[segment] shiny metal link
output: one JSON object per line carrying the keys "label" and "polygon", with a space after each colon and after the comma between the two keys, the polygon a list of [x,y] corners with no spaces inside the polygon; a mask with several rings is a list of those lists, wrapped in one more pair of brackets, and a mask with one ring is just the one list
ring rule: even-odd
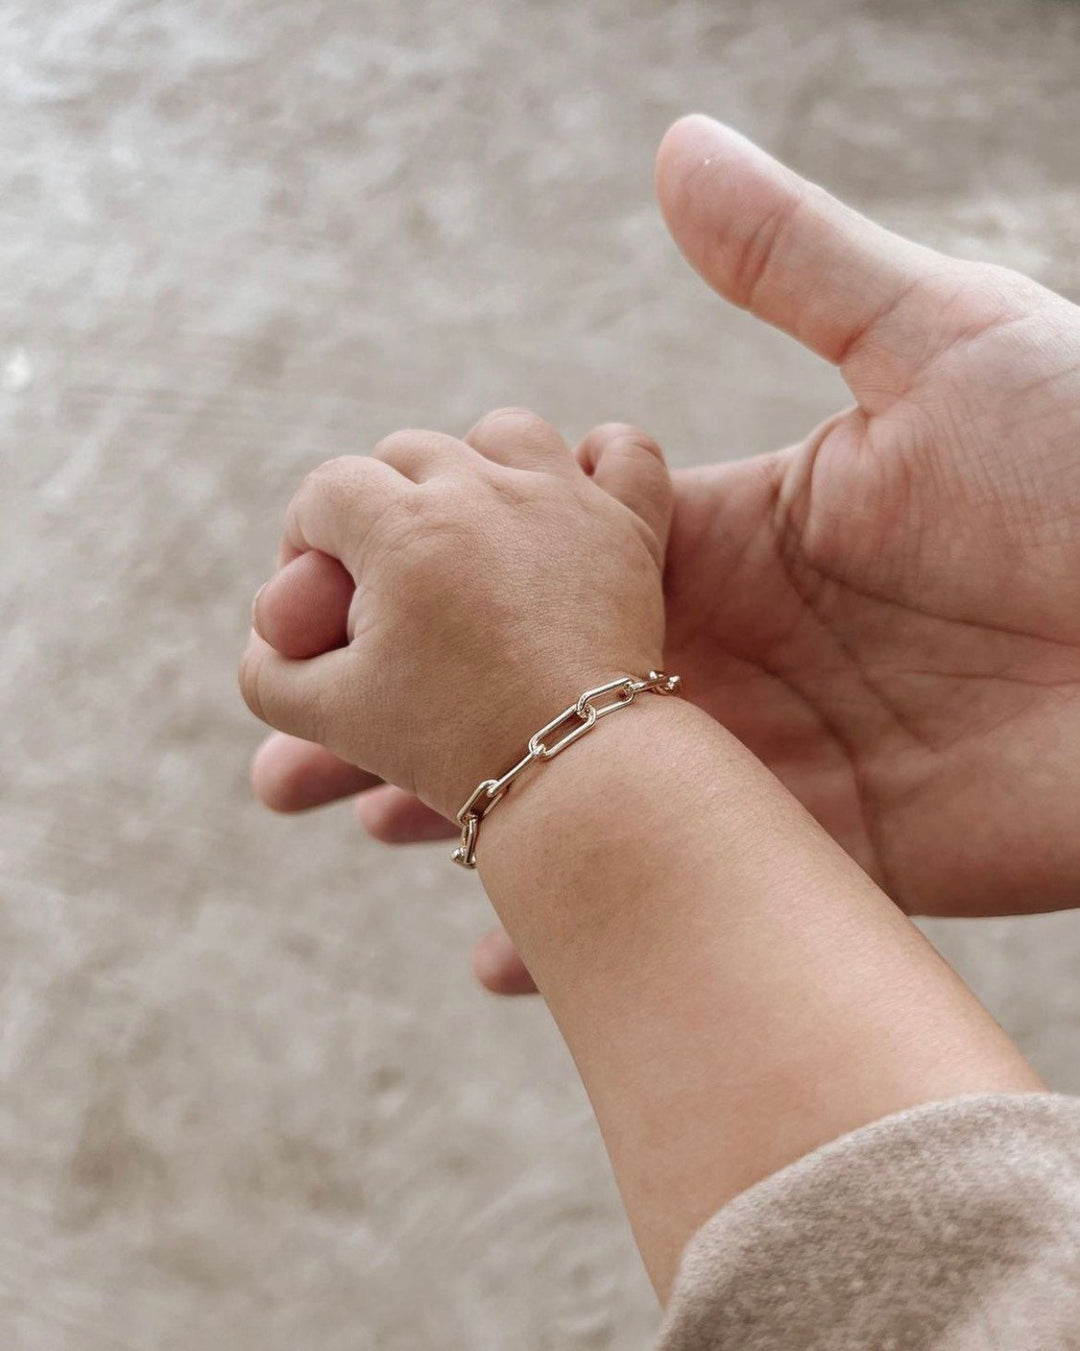
{"label": "shiny metal link", "polygon": [[491,791],[489,804],[484,813],[499,800],[505,791],[528,766],[534,762],[535,758],[529,750],[525,756],[502,777]]}
{"label": "shiny metal link", "polygon": [[638,683],[629,677],[624,677],[583,693],[575,706],[579,717],[585,717],[587,708],[595,706],[595,701],[603,695],[617,691],[617,696],[610,704],[595,709],[597,717],[601,717],[632,701],[638,691]]}
{"label": "shiny metal link", "polygon": [[[565,710],[531,737],[528,743],[528,749],[531,757],[538,759],[551,759],[590,729],[597,720],[597,710],[588,704],[583,712],[578,712],[578,707],[576,703]],[[543,739],[549,733],[556,730],[571,719],[575,720],[572,729],[552,745],[548,746]]]}
{"label": "shiny metal link", "polygon": [[[498,790],[498,780],[488,779],[481,782],[459,810],[456,817],[459,824],[463,825],[470,816],[482,817],[495,803],[502,794]],[[479,811],[474,810],[478,801],[482,797],[488,798]]]}
{"label": "shiny metal link", "polygon": [[[455,815],[462,830],[460,843],[451,856],[453,861],[468,869],[476,868],[476,850],[481,822],[506,793],[512,784],[531,764],[553,758],[594,727],[598,720],[631,704],[639,693],[650,692],[665,695],[681,693],[680,677],[651,670],[646,678],[621,677],[584,692],[577,700],[533,735],[528,741],[526,754],[500,778],[482,780]],[[568,725],[569,729],[550,745],[545,739]],[[609,695],[615,696],[606,703],[596,702]]]}
{"label": "shiny metal link", "polygon": [[452,860],[467,868],[475,868],[475,846],[479,828],[480,816],[473,814],[466,817],[462,827],[461,844],[453,851]]}

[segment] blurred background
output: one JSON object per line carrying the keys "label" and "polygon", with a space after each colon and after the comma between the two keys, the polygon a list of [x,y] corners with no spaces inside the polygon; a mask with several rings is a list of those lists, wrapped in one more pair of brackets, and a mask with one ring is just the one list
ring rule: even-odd
{"label": "blurred background", "polygon": [[[658,1320],[574,1069],[538,1001],[498,1002],[472,985],[467,952],[491,919],[476,879],[450,866],[444,845],[397,852],[362,839],[347,806],[304,819],[274,819],[250,800],[246,763],[260,736],[234,686],[251,596],[270,569],[281,512],[298,477],[328,455],[361,450],[403,423],[462,432],[491,405],[529,404],[574,438],[603,418],[642,423],[678,465],[769,450],[800,436],[846,397],[832,370],[708,294],[668,242],[651,194],[651,156],[668,122],[695,108],[722,117],[874,216],[937,247],[1013,265],[1080,299],[1080,5],[1062,0],[618,0],[307,0],[0,0],[0,438],[3,529],[3,862],[0,1150],[0,1345],[27,1351],[455,1351],[577,1351],[648,1346]],[[926,928],[1057,1088],[1080,1092],[1080,913],[1021,920]]]}

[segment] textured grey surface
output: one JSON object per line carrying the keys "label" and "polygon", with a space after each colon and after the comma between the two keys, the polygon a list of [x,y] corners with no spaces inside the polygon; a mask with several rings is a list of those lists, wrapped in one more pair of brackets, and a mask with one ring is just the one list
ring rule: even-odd
{"label": "textured grey surface", "polygon": [[[830,370],[708,295],[668,244],[651,198],[651,153],[668,121],[693,107],[718,113],[880,218],[938,245],[1016,265],[1075,296],[1080,290],[1076,128],[1080,123],[1080,8],[1072,3],[715,0],[511,3],[234,0],[0,0],[0,411],[3,512],[3,1095],[0,1119],[0,1345],[33,1351],[600,1349],[647,1345],[656,1321],[581,1090],[541,1007],[482,997],[467,976],[467,947],[489,920],[476,886],[435,848],[395,854],[360,838],[344,809],[306,820],[274,821],[248,799],[245,762],[258,734],[235,695],[234,664],[290,486],[322,456],[360,448],[404,422],[460,431],[490,404],[530,403],[573,435],[609,416],[642,422],[680,464],[767,449],[801,434],[843,396]],[[1057,1088],[1080,1091],[1080,914],[931,930]]]}

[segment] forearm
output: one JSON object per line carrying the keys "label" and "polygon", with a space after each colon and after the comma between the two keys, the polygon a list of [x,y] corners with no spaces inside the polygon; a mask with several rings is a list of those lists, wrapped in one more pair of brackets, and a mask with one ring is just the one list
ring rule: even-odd
{"label": "forearm", "polygon": [[486,887],[561,1027],[590,1094],[644,1259],[662,1298],[670,1286],[681,1249],[698,1225],[734,1194],[831,1138],[915,1103],[971,1092],[1038,1089],[1040,1081],[990,1017],[905,918],[738,742],[691,704],[643,696],[634,707],[598,726],[558,760],[533,771],[486,820],[479,862]]}

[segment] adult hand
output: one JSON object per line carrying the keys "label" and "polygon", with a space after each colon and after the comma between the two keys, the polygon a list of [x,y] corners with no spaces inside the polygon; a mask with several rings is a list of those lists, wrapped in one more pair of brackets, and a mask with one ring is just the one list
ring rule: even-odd
{"label": "adult hand", "polygon": [[[732,131],[694,116],[673,126],[659,150],[657,187],[670,230],[688,259],[717,291],[838,365],[856,401],[797,444],[772,455],[677,473],[675,514],[668,554],[666,667],[683,675],[685,691],[747,744],[906,911],[969,915],[1054,909],[1080,902],[1080,472],[1080,309],[1016,273],[944,257],[879,228],[804,181]],[[371,785],[319,747],[275,738],[261,750],[252,771],[257,793],[271,806],[292,811]],[[361,820],[378,838],[401,841],[449,835],[448,825],[397,790],[376,786],[359,798]],[[477,974],[492,989],[514,992],[531,984],[504,936],[496,933],[477,950]],[[587,463],[611,453],[611,434],[601,428],[579,451]]]}

